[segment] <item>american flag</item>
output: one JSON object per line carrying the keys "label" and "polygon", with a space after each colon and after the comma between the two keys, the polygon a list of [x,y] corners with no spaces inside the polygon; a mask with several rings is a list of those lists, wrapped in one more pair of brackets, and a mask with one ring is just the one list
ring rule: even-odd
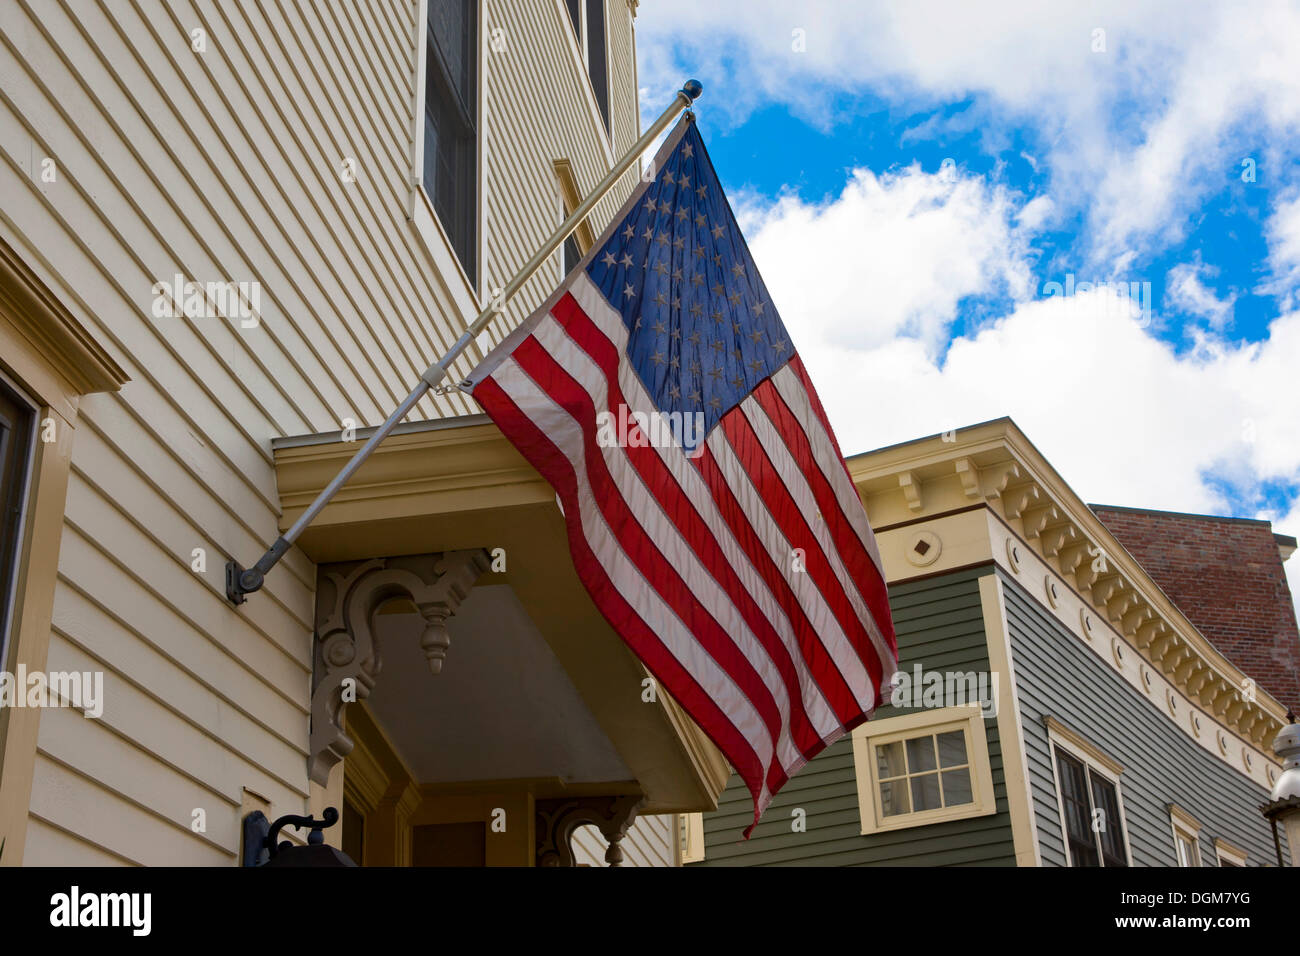
{"label": "american flag", "polygon": [[754,825],[775,794],[808,760],[871,715],[896,668],[896,645],[880,559],[873,535],[821,403],[748,251],[691,115],[679,123],[613,224],[549,299],[485,358],[464,384],[504,434],[558,492],[577,574],[609,623],[724,754],[754,796]]}

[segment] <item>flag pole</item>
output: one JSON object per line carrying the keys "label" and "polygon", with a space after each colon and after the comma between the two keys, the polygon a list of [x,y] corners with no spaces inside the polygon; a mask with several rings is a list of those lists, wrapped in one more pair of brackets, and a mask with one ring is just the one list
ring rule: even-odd
{"label": "flag pole", "polygon": [[302,533],[398,423],[402,421],[428,391],[440,385],[454,361],[580,223],[668,125],[702,93],[702,86],[697,80],[688,80],[676,94],[671,104],[614,165],[599,183],[485,307],[446,353],[426,370],[410,393],[321,492],[289,529],[275,542],[251,568],[245,569],[232,558],[226,564],[226,594],[233,605],[244,604],[247,595],[260,589],[268,572],[274,567]]}

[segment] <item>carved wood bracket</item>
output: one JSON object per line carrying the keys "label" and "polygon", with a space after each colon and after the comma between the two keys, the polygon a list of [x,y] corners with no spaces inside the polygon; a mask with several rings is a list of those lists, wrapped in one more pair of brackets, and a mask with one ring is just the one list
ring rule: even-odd
{"label": "carved wood bracket", "polygon": [[433,674],[439,674],[451,640],[446,625],[478,579],[491,565],[486,550],[473,550],[376,559],[321,566],[318,570],[316,602],[316,636],[310,741],[309,778],[325,786],[331,769],[353,749],[353,743],[342,728],[342,713],[347,704],[370,696],[383,662],[374,627],[376,614],[383,605],[395,600],[411,602],[426,621],[421,643]]}
{"label": "carved wood bracket", "polygon": [[624,859],[621,842],[644,800],[642,796],[607,796],[603,797],[580,797],[535,801],[536,865],[544,867],[571,867],[576,865],[571,843],[572,836],[579,826],[595,825],[609,843],[605,857],[608,866],[620,866]]}

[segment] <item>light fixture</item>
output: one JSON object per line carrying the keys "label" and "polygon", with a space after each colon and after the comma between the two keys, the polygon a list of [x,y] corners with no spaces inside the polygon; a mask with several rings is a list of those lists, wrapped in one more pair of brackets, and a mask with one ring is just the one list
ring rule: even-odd
{"label": "light fixture", "polygon": [[[285,815],[270,824],[262,811],[253,811],[244,818],[244,851],[242,865],[248,867],[315,867],[356,866],[357,864],[341,851],[324,843],[323,830],[336,824],[339,819],[339,811],[334,807],[327,807],[319,820],[307,816]],[[288,841],[276,842],[281,829],[286,826],[310,828],[306,845],[295,845]]]}
{"label": "light fixture", "polygon": [[1283,771],[1274,784],[1269,803],[1260,806],[1260,810],[1272,826],[1276,853],[1279,866],[1285,866],[1278,832],[1279,822],[1285,831],[1294,866],[1300,863],[1300,727],[1293,709],[1287,715],[1288,725],[1283,727],[1273,742],[1273,749],[1283,761]]}

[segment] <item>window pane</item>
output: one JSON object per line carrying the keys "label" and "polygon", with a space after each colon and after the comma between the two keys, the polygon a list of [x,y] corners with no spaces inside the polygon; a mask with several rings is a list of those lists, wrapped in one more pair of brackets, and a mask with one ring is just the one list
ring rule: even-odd
{"label": "window pane", "polygon": [[1086,770],[1082,762],[1057,749],[1056,756],[1062,810],[1066,825],[1066,838],[1069,844],[1072,866],[1100,866],[1097,845],[1097,838],[1092,829],[1091,809],[1088,797]]}
{"label": "window pane", "polygon": [[1115,786],[1095,773],[1090,773],[1094,810],[1100,811],[1098,836],[1105,866],[1126,866],[1127,862],[1123,841],[1123,822],[1120,811]]}
{"label": "window pane", "polygon": [[908,766],[908,773],[914,773],[936,769],[934,737],[928,735],[924,737],[913,738],[906,741]]}
{"label": "window pane", "polygon": [[910,812],[910,804],[906,778],[892,781],[882,782],[880,786],[882,815],[886,817]]}
{"label": "window pane", "polygon": [[576,37],[581,41],[580,14],[580,0],[566,0],[566,4],[571,23]]}
{"label": "window pane", "polygon": [[[0,383],[0,653],[8,654],[5,645],[11,611],[10,601],[14,578],[18,565],[18,551],[21,546],[19,531],[25,509],[28,469],[34,419],[33,411]],[[0,668],[3,662],[8,657],[0,657]]]}
{"label": "window pane", "polygon": [[941,807],[939,779],[937,772],[910,777],[912,803],[914,812],[918,812],[923,810],[936,809]]}
{"label": "window pane", "polygon": [[903,757],[903,747],[902,742],[894,742],[884,745],[878,745],[876,749],[878,778],[883,779],[901,776],[906,772]]}
{"label": "window pane", "polygon": [[969,768],[956,769],[942,772],[942,785],[944,806],[950,806],[973,803],[973,796]]}
{"label": "window pane", "polygon": [[476,281],[477,200],[475,79],[477,56],[477,7],[473,0],[431,0],[429,9],[425,103],[423,184],[440,222],[469,278]]}
{"label": "window pane", "polygon": [[605,25],[605,15],[604,0],[587,0],[587,48],[588,68],[594,92],[606,129],[609,129],[610,122]]}
{"label": "window pane", "polygon": [[965,741],[965,733],[959,730],[938,734],[937,739],[938,754],[940,767],[951,767],[963,765],[968,763]]}
{"label": "window pane", "polygon": [[1100,866],[1095,844],[1071,839],[1070,844],[1070,852],[1073,867],[1096,867]]}
{"label": "window pane", "polygon": [[465,105],[469,103],[473,94],[472,88],[474,17],[474,3],[470,0],[430,0],[428,14],[429,27],[436,45],[435,49],[441,60],[454,91]]}
{"label": "window pane", "polygon": [[563,271],[566,276],[575,268],[581,259],[581,253],[573,233],[566,239],[563,246]]}

